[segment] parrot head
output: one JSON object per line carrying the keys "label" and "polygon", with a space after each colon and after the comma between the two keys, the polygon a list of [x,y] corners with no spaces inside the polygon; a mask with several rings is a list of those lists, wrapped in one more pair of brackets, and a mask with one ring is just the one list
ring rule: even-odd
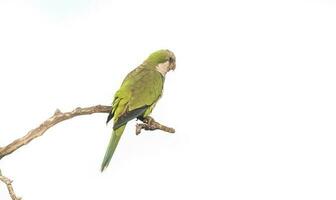
{"label": "parrot head", "polygon": [[155,52],[154,52],[145,60],[144,65],[150,67],[150,68],[154,68],[158,71],[159,71],[164,77],[166,73],[172,70],[175,70],[176,66],[176,59],[174,53],[169,50],[165,49],[166,50],[159,50]]}

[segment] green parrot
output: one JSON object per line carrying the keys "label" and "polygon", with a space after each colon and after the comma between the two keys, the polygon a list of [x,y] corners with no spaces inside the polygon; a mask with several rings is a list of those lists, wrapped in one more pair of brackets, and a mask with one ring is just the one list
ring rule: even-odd
{"label": "green parrot", "polygon": [[123,133],[126,126],[127,122],[136,118],[139,119],[143,119],[149,116],[162,94],[165,77],[166,73],[176,68],[175,55],[170,50],[160,50],[151,54],[143,63],[128,74],[123,81],[119,90],[115,93],[111,111],[107,119],[107,124],[113,117],[113,130],[101,167],[101,171],[107,168],[114,152]]}

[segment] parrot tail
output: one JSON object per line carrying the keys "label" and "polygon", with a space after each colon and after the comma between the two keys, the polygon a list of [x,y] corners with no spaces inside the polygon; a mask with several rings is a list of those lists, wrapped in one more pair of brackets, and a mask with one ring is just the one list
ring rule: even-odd
{"label": "parrot tail", "polygon": [[101,172],[103,172],[108,166],[115,150],[117,146],[123,132],[126,126],[127,125],[124,125],[114,130],[112,134],[109,142],[108,147],[105,154],[101,167]]}

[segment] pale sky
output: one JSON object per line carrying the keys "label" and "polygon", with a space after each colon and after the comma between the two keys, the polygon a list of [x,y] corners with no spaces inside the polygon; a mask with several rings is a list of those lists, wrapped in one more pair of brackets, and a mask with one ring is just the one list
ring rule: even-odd
{"label": "pale sky", "polygon": [[[102,174],[99,170],[112,129],[111,125],[105,125],[107,115],[102,114],[80,117],[64,122],[50,129],[45,135],[0,161],[0,168],[5,175],[13,179],[16,192],[26,200],[93,199],[108,199],[167,200],[175,199],[284,200],[313,199],[334,200],[336,196],[335,126],[336,100],[336,59],[336,5],[333,1],[299,0],[268,1],[264,0],[250,1],[246,0],[226,1],[220,0],[194,1],[128,0],[118,1],[100,0],[73,1],[0,0],[0,90],[1,94],[0,115],[0,146],[5,145],[29,131],[59,109],[69,111],[77,107],[111,103],[114,93],[119,87],[126,74],[137,66],[153,51],[163,48],[173,50],[177,59],[177,69],[167,75],[162,99],[158,103],[152,115],[157,121],[175,128],[177,133],[170,135],[159,131],[143,133],[137,137],[134,133],[134,121],[129,123],[108,169]],[[9,199],[4,187],[0,183],[0,200]]]}

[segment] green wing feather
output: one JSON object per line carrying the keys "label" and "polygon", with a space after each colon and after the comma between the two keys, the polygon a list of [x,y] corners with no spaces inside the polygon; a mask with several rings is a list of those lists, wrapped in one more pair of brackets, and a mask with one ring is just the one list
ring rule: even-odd
{"label": "green wing feather", "polygon": [[114,123],[113,132],[106,151],[101,167],[101,172],[108,166],[118,144],[121,137],[126,126],[127,122],[140,116],[146,117],[150,114],[154,107],[156,103],[162,94],[163,85],[164,81],[164,77],[160,73],[153,69],[148,69],[142,66],[140,66],[134,70],[127,75],[122,84],[119,90],[116,92],[114,100],[112,104],[112,110],[108,117],[107,122],[113,118]]}

